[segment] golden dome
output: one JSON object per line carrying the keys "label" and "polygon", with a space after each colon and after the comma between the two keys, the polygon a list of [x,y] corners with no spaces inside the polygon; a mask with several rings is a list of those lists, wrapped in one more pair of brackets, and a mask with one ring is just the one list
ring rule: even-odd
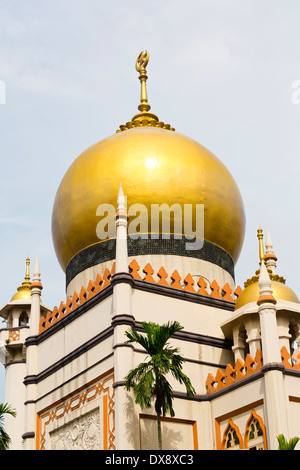
{"label": "golden dome", "polygon": [[23,288],[21,285],[18,289],[18,290],[11,299],[11,301],[20,300],[31,300],[31,293],[30,288]]}
{"label": "golden dome", "polygon": [[[299,303],[298,297],[296,295],[293,290],[281,281],[276,280],[272,279],[272,275],[270,275],[271,279],[271,286],[273,293],[273,297],[277,300],[286,300],[292,302]],[[259,298],[260,294],[259,293],[259,289],[258,280],[246,286],[236,301],[235,310],[251,302],[257,302]]]}
{"label": "golden dome", "polygon": [[143,69],[138,68],[142,85],[140,113],[113,135],[91,146],[76,159],[67,171],[58,189],[54,203],[52,218],[52,232],[55,251],[62,268],[66,270],[67,265],[73,257],[84,249],[101,241],[97,236],[96,229],[99,218],[95,215],[99,204],[112,204],[115,208],[120,184],[122,184],[127,200],[127,208],[135,204],[144,204],[151,215],[151,204],[180,204],[183,210],[184,204],[192,204],[193,210],[196,204],[204,204],[204,239],[222,248],[236,263],[243,243],[245,226],[244,208],[239,190],[232,176],[220,160],[207,149],[194,140],[174,131],[170,126],[158,121],[155,115],[148,113],[150,107],[147,103],[143,78]]}
{"label": "golden dome", "polygon": [[182,204],[204,204],[204,238],[224,249],[236,262],[243,243],[245,223],[243,205],[238,188],[232,176],[222,163],[210,152],[195,141],[176,132],[149,127],[142,127],[127,130],[107,138],[87,149],[73,163],[65,175],[58,189],[54,203],[52,225],[54,245],[59,262],[64,270],[72,257],[86,247],[99,242],[96,232],[97,219],[96,212],[98,205],[105,202],[115,207],[120,183],[122,183],[127,200],[127,208],[136,203],[145,205],[151,214],[151,204]]}
{"label": "golden dome", "polygon": [[25,281],[23,281],[22,285],[17,288],[17,292],[15,293],[11,299],[11,301],[20,300],[31,300],[31,293],[30,284],[31,286],[29,271],[29,269],[30,261],[28,257],[26,260],[26,268]]}
{"label": "golden dome", "polygon": [[[244,289],[236,300],[235,309],[236,310],[247,304],[251,302],[257,302],[260,296],[260,290],[258,282],[259,278],[260,269],[258,269],[253,277],[247,280],[244,285]],[[273,297],[277,300],[286,300],[292,302],[299,303],[299,299],[292,289],[285,284],[285,279],[281,276],[274,273],[269,269],[268,270],[271,281],[271,286],[273,293]],[[260,227],[257,232],[258,232],[259,246],[259,251],[260,263],[264,262],[266,261],[265,265],[268,265],[267,259],[273,258],[273,259],[277,260],[277,259],[273,252],[266,255],[264,254],[263,241],[262,243],[263,235]]]}

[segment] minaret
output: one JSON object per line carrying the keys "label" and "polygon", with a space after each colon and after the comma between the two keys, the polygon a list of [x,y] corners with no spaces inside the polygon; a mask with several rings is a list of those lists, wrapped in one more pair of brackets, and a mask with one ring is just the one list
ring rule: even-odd
{"label": "minaret", "polygon": [[39,260],[37,256],[33,276],[33,281],[30,286],[32,299],[31,305],[30,324],[30,335],[27,339],[26,343],[27,349],[26,361],[27,365],[27,370],[25,380],[26,389],[25,412],[25,431],[22,437],[25,441],[25,450],[34,450],[35,446],[35,436],[36,416],[35,401],[37,397],[37,386],[32,377],[36,376],[37,372],[38,352],[38,348],[36,339],[38,334],[41,314],[41,292],[43,288],[40,277],[40,271]]}
{"label": "minaret", "polygon": [[128,219],[126,203],[126,199],[123,191],[122,184],[120,184],[117,202],[117,210],[115,218],[116,228],[116,264],[115,273],[111,280],[113,287],[113,306],[112,325],[114,328],[114,369],[115,391],[116,440],[116,449],[134,449],[134,443],[128,441],[127,433],[125,432],[127,420],[125,409],[128,404],[128,394],[124,389],[123,382],[125,377],[133,366],[133,346],[125,343],[126,339],[125,332],[130,326],[134,326],[135,319],[132,314],[132,277],[129,273],[128,262],[127,231]]}
{"label": "minaret", "polygon": [[10,404],[17,413],[15,418],[9,415],[5,419],[5,429],[11,439],[10,450],[21,450],[23,447],[22,435],[24,431],[24,409],[25,393],[24,378],[26,374],[26,354],[25,341],[29,333],[29,326],[31,302],[30,279],[30,259],[26,258],[26,266],[25,279],[22,284],[18,287],[17,291],[12,298],[0,311],[0,317],[7,321],[7,327],[0,330],[1,357],[1,361],[5,367],[5,384],[4,401]]}
{"label": "minaret", "polygon": [[42,283],[41,285],[40,270],[39,259],[37,256],[33,276],[33,281],[30,287],[32,300],[31,304],[30,327],[30,335],[37,335],[39,330],[39,326],[41,313],[41,292],[43,288]]}
{"label": "minaret", "polygon": [[259,307],[258,310],[260,316],[261,332],[261,337],[263,353],[264,363],[281,363],[281,357],[278,338],[278,333],[276,317],[276,299],[274,298],[271,286],[271,280],[264,261],[261,264],[259,279],[260,296],[257,302]]}
{"label": "minaret", "polygon": [[260,296],[257,302],[260,321],[263,362],[265,393],[265,403],[266,417],[268,424],[268,448],[275,451],[278,447],[277,436],[280,434],[288,435],[287,409],[286,396],[283,377],[283,369],[280,350],[276,317],[276,301],[273,295],[270,276],[265,265],[264,261],[262,261],[260,270],[259,279]]}
{"label": "minaret", "polygon": [[116,273],[121,272],[128,272],[128,259],[127,236],[127,227],[128,223],[127,206],[126,199],[123,191],[122,184],[120,184],[118,196],[117,201],[117,212],[115,217],[116,229]]}

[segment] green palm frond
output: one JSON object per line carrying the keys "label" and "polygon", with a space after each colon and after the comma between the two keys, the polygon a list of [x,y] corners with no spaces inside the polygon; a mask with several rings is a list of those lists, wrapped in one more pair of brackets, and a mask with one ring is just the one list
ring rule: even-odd
{"label": "green palm frond", "polygon": [[300,439],[299,437],[290,438],[289,441],[285,438],[283,434],[279,434],[281,435],[277,436],[278,444],[278,450],[293,450]]}
{"label": "green palm frond", "polygon": [[11,441],[10,437],[9,436],[4,429],[3,425],[4,417],[5,414],[8,414],[14,417],[16,416],[16,410],[15,410],[7,403],[0,403],[0,450],[7,450]]}
{"label": "green palm frond", "polygon": [[155,398],[154,404],[157,415],[159,448],[161,449],[161,433],[160,416],[169,413],[171,417],[175,416],[173,405],[173,391],[171,386],[166,377],[170,372],[180,384],[185,384],[188,399],[196,393],[190,380],[182,371],[182,366],[185,361],[184,357],[179,354],[179,348],[170,346],[168,342],[173,334],[184,328],[176,321],[161,325],[151,322],[144,322],[141,325],[143,329],[143,334],[139,333],[132,327],[125,333],[128,339],[125,343],[137,343],[142,346],[148,355],[144,362],[140,363],[135,369],[131,370],[125,378],[125,390],[133,389],[136,404],[140,405],[142,409],[151,407],[151,400]]}

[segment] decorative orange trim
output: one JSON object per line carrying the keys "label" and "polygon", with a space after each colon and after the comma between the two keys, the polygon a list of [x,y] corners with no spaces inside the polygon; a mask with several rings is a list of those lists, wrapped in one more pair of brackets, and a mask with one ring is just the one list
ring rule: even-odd
{"label": "decorative orange trim", "polygon": [[[295,370],[300,370],[300,362],[296,362],[293,366],[291,362],[290,364],[290,359],[292,359],[292,357],[288,352],[285,346],[284,345],[281,349],[281,357],[283,365],[287,368],[291,368]],[[300,360],[299,354],[298,353],[297,358],[299,357]]]}
{"label": "decorative orange trim", "polygon": [[202,276],[201,275],[198,281],[198,283],[197,283],[200,288],[198,291],[198,294],[205,295],[207,296],[208,294],[206,290],[207,284]]}
{"label": "decorative orange trim", "polygon": [[239,286],[237,286],[234,292],[234,294],[236,297],[237,298],[239,297],[242,292],[242,288]]}
{"label": "decorative orange trim", "polygon": [[103,398],[103,444],[104,450],[108,450],[108,409],[107,396],[106,394]]}
{"label": "decorative orange trim", "polygon": [[[134,258],[129,265],[129,271],[135,279],[143,280],[147,282],[155,283],[195,293],[206,296],[210,295],[212,297],[222,299],[226,301],[233,302],[238,298],[242,291],[241,287],[237,286],[234,292],[227,282],[222,289],[214,279],[210,284],[210,293],[206,289],[208,284],[201,275],[196,283],[193,277],[189,272],[184,278],[182,283],[182,278],[176,269],[175,269],[170,277],[171,281],[170,284],[167,279],[168,275],[163,265],[156,274],[159,279],[157,282],[153,276],[154,270],[149,262],[142,271],[147,275],[142,279],[139,273],[140,267]],[[197,291],[194,286],[196,284],[201,288]],[[232,292],[235,297],[232,296]]]}
{"label": "decorative orange trim", "polygon": [[265,254],[264,258],[266,259],[264,260],[273,259],[276,261],[277,261],[277,258],[275,254],[273,253],[268,253],[270,254]]}
{"label": "decorative orange trim", "polygon": [[135,279],[137,279],[142,280],[142,278],[138,272],[140,269],[140,267],[135,259],[133,259],[129,266],[129,271]]}
{"label": "decorative orange trim", "polygon": [[264,450],[267,450],[267,442],[266,429],[263,421],[261,417],[257,414],[255,410],[252,410],[251,414],[248,420],[247,420],[245,433],[244,438],[245,449],[248,449],[248,437],[250,430],[250,425],[253,418],[257,420],[259,423],[263,433]]}
{"label": "decorative orange trim", "polygon": [[65,302],[61,301],[59,308],[55,306],[52,312],[50,311],[47,312],[46,317],[42,317],[40,320],[39,330],[39,334],[41,333],[53,325],[62,318],[75,310],[79,306],[86,302],[86,301],[111,284],[110,280],[115,271],[115,263],[113,263],[111,272],[108,268],[105,269],[103,278],[99,273],[96,278],[95,283],[90,279],[87,289],[82,285],[79,296],[76,290],[72,297],[68,296]]}
{"label": "decorative orange trim", "polygon": [[221,369],[218,369],[215,377],[210,373],[208,374],[206,382],[207,394],[210,394],[222,389],[229,385],[238,381],[243,378],[248,376],[260,370],[263,364],[262,356],[262,352],[259,348],[256,353],[254,360],[251,355],[248,353],[244,362],[237,358],[234,369],[230,364],[227,364],[226,369],[224,373]]}
{"label": "decorative orange trim", "polygon": [[103,446],[104,450],[115,450],[114,436],[115,428],[114,395],[114,391],[112,385],[114,381],[113,369],[111,369],[99,377],[88,383],[52,404],[52,405],[37,413],[37,423],[36,450],[45,450],[47,437],[47,426],[53,422],[66,416],[92,402],[101,398],[103,400],[101,408],[103,412]]}
{"label": "decorative orange trim", "polygon": [[223,415],[218,416],[215,420],[216,445],[217,450],[221,450],[221,422],[224,421],[234,418],[235,418],[239,415],[243,414],[252,409],[259,406],[263,405],[264,401],[265,400],[261,399],[247,405],[231,411]]}
{"label": "decorative orange trim", "polygon": [[42,284],[40,282],[36,281],[35,281],[31,283],[30,288],[31,289],[35,287],[37,287],[41,289],[42,291],[43,287]]}
{"label": "decorative orange trim", "polygon": [[195,282],[192,277],[190,273],[188,273],[184,280],[185,285],[184,290],[191,292],[196,292],[193,286]]}
{"label": "decorative orange trim", "polygon": [[220,287],[216,281],[215,279],[210,285],[211,291],[212,291],[210,295],[211,296],[216,298],[220,298],[221,299],[222,297],[219,292],[220,288]]}
{"label": "decorative orange trim", "polygon": [[179,271],[175,270],[174,271],[171,276],[171,278],[173,282],[171,283],[171,287],[179,289],[182,289],[182,287],[180,283],[181,277],[178,272]]}
{"label": "decorative orange trim", "polygon": [[238,439],[240,444],[240,449],[243,449],[244,447],[243,443],[243,439],[238,426],[230,419],[225,430],[223,435],[223,439],[221,443],[221,450],[225,450],[225,443],[227,435],[227,434],[231,428],[235,430]]}
{"label": "decorative orange trim", "polygon": [[271,295],[262,295],[264,296],[260,296],[257,302],[258,306],[259,305],[264,302],[270,302],[274,304],[278,303],[277,302],[275,298]]}
{"label": "decorative orange trim", "polygon": [[194,446],[194,450],[198,450],[199,449],[198,444],[198,434],[197,427],[197,423],[196,420],[192,426],[193,426],[193,432]]}
{"label": "decorative orange trim", "polygon": [[149,262],[144,268],[143,271],[146,275],[144,279],[144,281],[155,283],[155,281],[153,277],[152,278],[152,274],[154,274],[154,271]]}
{"label": "decorative orange trim", "polygon": [[[214,279],[210,285],[210,294],[206,289],[208,284],[201,275],[197,283],[189,272],[181,283],[182,278],[176,269],[170,277],[171,281],[167,282],[168,274],[163,266],[157,272],[158,281],[153,276],[154,270],[149,262],[143,269],[144,277],[143,279],[139,273],[140,267],[134,258],[129,265],[129,271],[134,279],[142,280],[148,282],[183,290],[190,292],[221,299],[230,302],[237,301],[232,296],[232,290],[227,282],[222,289]],[[72,297],[68,296],[65,303],[61,301],[60,308],[54,307],[53,311],[48,311],[46,317],[41,317],[39,328],[39,334],[46,330],[59,320],[71,312],[111,284],[111,278],[115,273],[115,261],[110,270],[106,267],[102,276],[98,274],[95,281],[90,280],[87,287],[82,286],[79,294],[75,291]],[[239,285],[233,293],[237,299],[242,290]],[[194,288],[195,282],[199,287],[198,291]]]}
{"label": "decorative orange trim", "polygon": [[126,219],[129,220],[129,216],[128,216],[127,212],[123,211],[120,211],[115,214],[115,219],[119,218],[120,217],[128,218]]}
{"label": "decorative orange trim", "polygon": [[13,328],[15,329],[11,329],[9,330],[8,339],[11,341],[19,341],[20,339],[20,330],[18,327],[17,329]]}
{"label": "decorative orange trim", "polygon": [[234,302],[234,300],[231,295],[232,291],[233,292],[228,283],[227,283],[223,286],[222,290],[223,300],[227,300],[233,302]]}
{"label": "decorative orange trim", "polygon": [[164,267],[161,267],[158,272],[157,274],[160,279],[159,278],[158,284],[161,285],[169,286],[168,281],[167,283],[166,279],[168,276],[167,272],[165,271]]}

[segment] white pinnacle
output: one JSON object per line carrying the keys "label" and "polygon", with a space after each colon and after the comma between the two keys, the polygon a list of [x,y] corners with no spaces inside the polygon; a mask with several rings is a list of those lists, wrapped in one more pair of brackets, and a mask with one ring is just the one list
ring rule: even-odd
{"label": "white pinnacle", "polygon": [[41,279],[40,278],[40,269],[39,260],[38,256],[37,256],[34,269],[33,276],[33,281],[38,281],[39,283]]}
{"label": "white pinnacle", "polygon": [[127,208],[126,207],[126,198],[125,198],[121,182],[120,184],[119,191],[117,201],[118,211],[126,212]]}
{"label": "white pinnacle", "polygon": [[269,231],[267,228],[266,233],[265,243],[266,249],[266,254],[271,253],[273,254],[274,253],[273,248],[273,246]]}
{"label": "white pinnacle", "polygon": [[260,291],[260,296],[266,295],[270,295],[273,296],[273,292],[271,286],[271,280],[268,272],[264,262],[261,263],[259,278],[259,282],[258,280]]}

